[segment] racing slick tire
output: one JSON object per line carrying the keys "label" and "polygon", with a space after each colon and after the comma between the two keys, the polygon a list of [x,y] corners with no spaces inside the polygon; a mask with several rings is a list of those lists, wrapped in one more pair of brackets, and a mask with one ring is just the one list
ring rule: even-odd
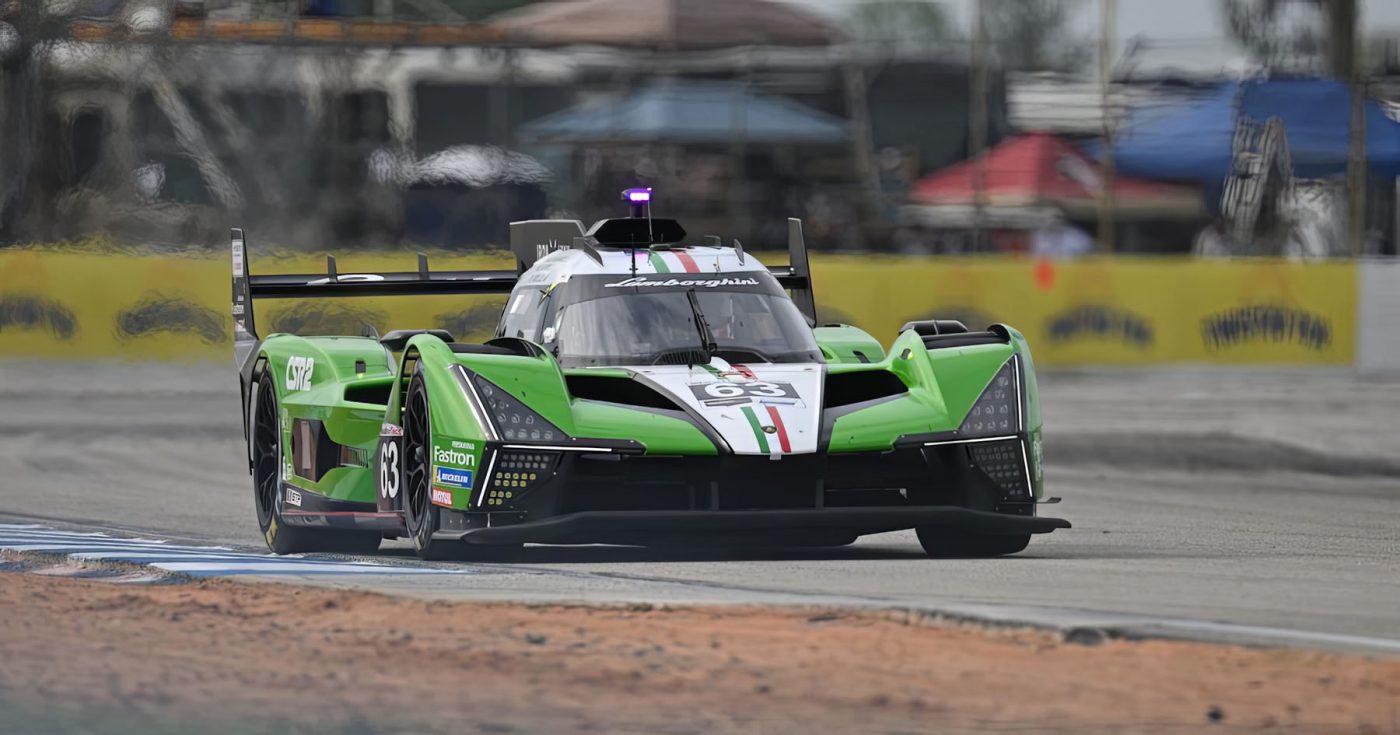
{"label": "racing slick tire", "polygon": [[453,539],[434,538],[439,529],[441,508],[431,503],[431,419],[427,387],[422,377],[420,368],[411,381],[403,413],[404,439],[403,483],[404,492],[403,507],[407,533],[419,558],[431,561],[451,560],[508,561],[522,545],[518,544],[477,545]]}
{"label": "racing slick tire", "polygon": [[329,552],[351,554],[370,554],[378,549],[381,539],[379,534],[312,528],[287,524],[282,516],[282,491],[283,453],[279,406],[270,373],[265,366],[254,379],[251,398],[253,419],[250,436],[253,464],[253,479],[255,512],[264,541],[274,554],[287,554],[309,552]]}
{"label": "racing slick tire", "polygon": [[917,527],[916,532],[921,545],[928,556],[935,558],[980,558],[1004,556],[1017,553],[1027,548],[1031,538],[1030,534],[995,535],[975,533],[942,527]]}

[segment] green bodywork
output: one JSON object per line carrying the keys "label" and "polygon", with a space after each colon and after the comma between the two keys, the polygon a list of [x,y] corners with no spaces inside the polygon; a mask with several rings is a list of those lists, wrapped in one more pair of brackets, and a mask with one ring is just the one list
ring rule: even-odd
{"label": "green bodywork", "polygon": [[[382,424],[398,424],[412,373],[404,374],[405,365],[422,374],[431,400],[430,420],[435,450],[455,451],[454,460],[436,464],[478,470],[487,434],[463,394],[452,366],[461,364],[500,387],[571,437],[635,440],[651,455],[716,455],[716,445],[692,423],[671,416],[570,396],[564,379],[568,372],[627,379],[628,371],[610,368],[561,369],[552,356],[542,350],[534,357],[453,352],[442,340],[429,334],[415,335],[395,361],[375,339],[352,337],[303,337],[276,333],[263,340],[259,353],[273,382],[282,411],[283,453],[285,466],[293,470],[292,433],[295,419],[320,420],[329,438],[366,460],[329,470],[319,481],[286,472],[288,482],[298,488],[343,501],[376,502],[374,456]],[[1024,336],[1009,327],[1010,342],[928,350],[918,334],[907,330],[885,351],[875,338],[856,327],[840,326],[817,327],[814,332],[830,374],[861,371],[889,371],[906,384],[908,394],[842,415],[833,422],[829,453],[888,451],[900,436],[955,431],[998,371],[1015,354],[1021,359],[1034,497],[1043,497],[1040,461],[1041,420],[1034,366]],[[467,509],[480,485],[471,492],[455,493],[451,507]],[[360,402],[346,398],[372,396],[378,392],[387,402]],[[308,357],[313,361],[307,377],[300,373]]]}

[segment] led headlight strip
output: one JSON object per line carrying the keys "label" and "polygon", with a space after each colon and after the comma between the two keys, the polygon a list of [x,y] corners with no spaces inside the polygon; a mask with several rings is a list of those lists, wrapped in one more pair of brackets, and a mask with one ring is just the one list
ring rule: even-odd
{"label": "led headlight strip", "polygon": [[[1025,421],[1022,382],[1022,374],[1019,355],[1013,355],[997,372],[979,396],[956,433],[971,437],[927,442],[923,446],[934,446],[1009,441],[1017,441],[1028,494],[1034,498],[1034,489],[1029,468],[1028,437],[1022,439],[1021,435],[1025,430]],[[1014,409],[1015,417],[1014,425],[1008,422],[1004,425],[995,418],[998,413],[1004,413],[1009,416]],[[1009,387],[1013,389],[1011,396],[998,396],[997,391]],[[1005,403],[1009,397],[1015,408]],[[990,420],[985,419],[986,414],[993,416]]]}
{"label": "led headlight strip", "polygon": [[1014,356],[1001,366],[976,400],[957,432],[972,437],[981,437],[991,435],[1015,435],[1024,429],[1019,360]]}
{"label": "led headlight strip", "polygon": [[499,441],[500,438],[493,421],[480,396],[463,366],[455,363],[451,368],[452,375],[457,382],[474,414],[486,435],[485,440],[490,441]]}
{"label": "led headlight strip", "polygon": [[[496,449],[488,449],[485,471],[479,478],[479,484],[483,491],[477,494],[476,505],[482,507],[488,494],[484,491],[492,482],[499,454],[506,450],[522,450],[597,453],[612,453],[614,448],[548,443],[557,441],[566,443],[570,438],[562,431],[503,389],[480,376],[468,372],[464,366],[458,364],[451,367],[451,371],[465,398],[482,427],[488,442],[502,444]],[[511,440],[530,443],[503,443]]]}
{"label": "led headlight strip", "polygon": [[[925,446],[977,443],[1015,439],[1025,428],[1022,383],[1019,356],[1015,354],[1001,366],[975,401],[964,420],[955,433],[965,438],[956,438],[927,442]],[[997,413],[1003,413],[1009,419],[1002,422],[997,419]],[[1009,418],[1014,411],[1014,424]],[[1009,395],[998,395],[998,393],[1006,393],[1009,388]]]}

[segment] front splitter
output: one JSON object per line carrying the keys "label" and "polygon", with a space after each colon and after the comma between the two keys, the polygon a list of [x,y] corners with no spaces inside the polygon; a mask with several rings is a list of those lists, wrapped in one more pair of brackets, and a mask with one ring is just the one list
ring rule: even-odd
{"label": "front splitter", "polygon": [[624,543],[627,537],[645,538],[663,534],[723,534],[792,531],[817,532],[840,532],[859,535],[905,530],[920,527],[939,527],[992,535],[1041,534],[1072,526],[1066,519],[1005,514],[947,506],[911,508],[848,508],[781,510],[689,511],[588,511],[520,523],[455,531],[438,531],[433,538],[481,544],[543,543],[548,544]]}

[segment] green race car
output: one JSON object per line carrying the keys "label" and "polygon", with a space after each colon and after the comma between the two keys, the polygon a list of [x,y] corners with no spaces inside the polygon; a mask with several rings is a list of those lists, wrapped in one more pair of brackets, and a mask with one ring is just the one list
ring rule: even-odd
{"label": "green race car", "polygon": [[[874,337],[850,325],[815,325],[814,301],[800,221],[789,220],[789,266],[771,268],[716,236],[691,245],[677,221],[650,217],[649,190],[627,190],[631,216],[600,221],[587,231],[574,220],[520,221],[510,227],[517,270],[433,272],[422,255],[416,272],[338,275],[331,257],[326,274],[251,275],[242,231],[232,234],[234,341],[257,517],[268,546],[276,553],[324,550],[367,554],[385,538],[408,537],[423,559],[499,554],[528,543],[844,545],[864,535],[914,528],[925,550],[933,556],[993,556],[1019,552],[1034,535],[1070,525],[1035,513],[1043,497],[1040,414],[1031,352],[1019,332],[1000,324],[975,332],[952,320],[907,323],[887,351]],[[253,304],[261,298],[510,293],[493,340],[463,344],[441,329],[400,329],[381,336],[256,336]]]}

